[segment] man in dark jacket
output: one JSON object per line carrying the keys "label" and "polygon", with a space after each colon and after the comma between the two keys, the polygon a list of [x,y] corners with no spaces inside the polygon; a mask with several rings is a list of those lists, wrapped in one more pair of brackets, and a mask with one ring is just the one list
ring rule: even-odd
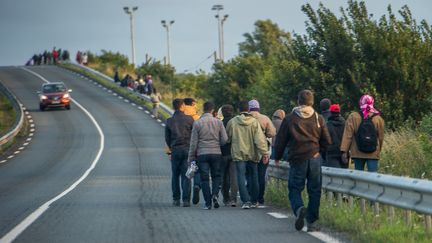
{"label": "man in dark jacket", "polygon": [[[233,207],[235,207],[237,203],[237,195],[238,189],[236,173],[236,167],[235,163],[232,159],[231,152],[231,143],[228,143],[223,146],[221,146],[221,150],[223,159],[221,166],[222,189],[223,201],[226,206],[230,204]],[[221,109],[223,116],[223,123],[225,128],[230,120],[233,118],[234,108],[230,105],[222,105]]]}
{"label": "man in dark jacket", "polygon": [[[291,207],[296,217],[295,228],[299,231],[303,229],[305,216],[308,226],[308,231],[314,231],[319,230],[316,222],[319,218],[319,211],[321,192],[321,167],[322,159],[320,151],[324,151],[327,146],[331,141],[326,125],[325,119],[314,110],[312,106],[314,101],[313,93],[309,90],[302,90],[298,96],[298,107],[294,108],[292,113],[284,118],[276,138],[275,151],[275,163],[278,165],[286,146],[289,150],[288,159],[290,166],[288,185]],[[307,190],[309,197],[309,202],[307,210],[304,206],[301,193],[304,189],[307,180]]]}
{"label": "man in dark jacket", "polygon": [[329,145],[326,151],[326,159],[323,165],[325,166],[339,168],[348,168],[348,163],[344,163],[342,160],[342,152],[340,151],[340,147],[345,125],[345,120],[340,114],[340,106],[337,104],[332,104],[330,107],[331,114],[327,121],[327,125],[333,144]]}
{"label": "man in dark jacket", "polygon": [[184,105],[183,99],[175,99],[173,102],[173,107],[175,111],[172,117],[167,119],[167,124],[165,128],[165,139],[170,151],[172,151],[171,157],[172,171],[172,182],[173,204],[175,206],[180,206],[180,186],[179,179],[181,178],[182,199],[184,207],[190,207],[190,192],[191,188],[190,180],[185,176],[188,166],[187,160],[188,158],[188,153],[193,124],[194,121],[192,117],[186,115],[182,112]]}

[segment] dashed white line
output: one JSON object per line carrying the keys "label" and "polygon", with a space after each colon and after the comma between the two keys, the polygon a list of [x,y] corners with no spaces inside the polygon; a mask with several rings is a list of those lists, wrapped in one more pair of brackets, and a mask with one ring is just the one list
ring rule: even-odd
{"label": "dashed white line", "polygon": [[161,123],[161,126],[163,127],[167,126],[165,124]]}
{"label": "dashed white line", "polygon": [[31,141],[33,139],[31,138],[27,138],[26,141]]}
{"label": "dashed white line", "polygon": [[125,99],[124,102],[129,103],[129,100]]}
{"label": "dashed white line", "polygon": [[0,161],[0,163],[4,163],[8,161],[7,160],[4,160]]}
{"label": "dashed white line", "polygon": [[161,123],[162,121],[159,119],[157,119],[157,122]]}
{"label": "dashed white line", "polygon": [[7,157],[9,159],[11,159],[15,156],[12,155]]}
{"label": "dashed white line", "polygon": [[30,115],[28,115],[27,118],[30,119],[33,117]]}
{"label": "dashed white line", "polygon": [[35,133],[29,133],[29,135],[31,138],[34,134]]}
{"label": "dashed white line", "polygon": [[26,146],[30,143],[27,142],[22,145],[25,146]]}
{"label": "dashed white line", "polygon": [[284,214],[275,212],[268,212],[270,213],[266,213],[273,217],[279,219],[288,218],[288,216]]}
{"label": "dashed white line", "polygon": [[132,106],[138,106],[134,103],[132,103]]}
{"label": "dashed white line", "polygon": [[139,106],[138,108],[139,110],[143,110],[143,107]]}
{"label": "dashed white line", "polygon": [[30,119],[29,122],[32,123],[34,122],[33,119]]}
{"label": "dashed white line", "polygon": [[14,153],[15,155],[20,153],[20,151],[15,151]]}
{"label": "dashed white line", "polygon": [[150,112],[146,110],[145,112],[146,114],[150,114]]}
{"label": "dashed white line", "polygon": [[35,132],[35,129],[33,128],[29,130],[31,131],[29,132]]}
{"label": "dashed white line", "polygon": [[20,147],[19,150],[22,150],[26,147]]}

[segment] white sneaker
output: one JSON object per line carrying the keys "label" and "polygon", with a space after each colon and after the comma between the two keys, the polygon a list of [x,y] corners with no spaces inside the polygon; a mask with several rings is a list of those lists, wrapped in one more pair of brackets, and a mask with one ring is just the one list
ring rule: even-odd
{"label": "white sneaker", "polygon": [[252,204],[249,202],[247,202],[242,205],[242,209],[249,209],[252,207],[250,205]]}

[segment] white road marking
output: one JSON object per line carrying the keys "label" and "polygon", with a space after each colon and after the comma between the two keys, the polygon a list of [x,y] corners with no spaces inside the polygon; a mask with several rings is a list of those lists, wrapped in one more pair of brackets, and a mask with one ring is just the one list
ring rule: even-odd
{"label": "white road marking", "polygon": [[33,128],[29,130],[31,131],[29,132],[35,132],[35,129]]}
{"label": "white road marking", "polygon": [[31,141],[33,139],[31,138],[27,138],[26,141]]}
{"label": "white road marking", "polygon": [[279,219],[288,218],[288,216],[284,214],[275,212],[268,212],[270,213],[266,213],[273,217]]}
{"label": "white road marking", "polygon": [[22,145],[25,146],[26,146],[30,143],[27,142]]}
{"label": "white road marking", "polygon": [[341,241],[333,237],[322,232],[309,232],[307,233],[324,242],[333,243],[340,243]]}
{"label": "white road marking", "polygon": [[7,159],[11,159],[15,156],[12,155],[10,156],[8,156]]}
{"label": "white road marking", "polygon": [[20,153],[20,151],[15,151],[14,153],[15,155]]}
{"label": "white road marking", "polygon": [[157,122],[161,123],[162,121],[159,119],[157,119]]}
{"label": "white road marking", "polygon": [[[66,195],[77,187],[81,182],[85,180],[95,167],[97,164],[101,156],[104,149],[104,143],[105,137],[103,132],[101,128],[95,119],[90,112],[86,110],[83,106],[73,99],[71,99],[75,104],[77,106],[88,116],[95,126],[100,136],[100,145],[99,150],[96,156],[91,165],[80,178],[64,191],[42,205],[32,213],[5,235],[0,239],[0,242],[11,242],[17,238],[22,232],[34,222],[46,211],[47,211],[52,204]],[[48,83],[50,82],[40,75],[28,69],[22,68],[38,77],[45,82]]]}
{"label": "white road marking", "polygon": [[22,150],[26,147],[20,147],[19,150]]}
{"label": "white road marking", "polygon": [[129,103],[129,100],[125,99],[124,101],[127,103]]}
{"label": "white road marking", "polygon": [[33,117],[31,115],[27,115],[27,118],[30,119]]}
{"label": "white road marking", "polygon": [[35,122],[31,119],[28,121],[31,123]]}
{"label": "white road marking", "polygon": [[34,128],[32,127],[36,126],[34,124],[30,124],[30,127]]}
{"label": "white road marking", "polygon": [[146,114],[150,114],[150,112],[146,110],[145,112]]}
{"label": "white road marking", "polygon": [[143,107],[139,106],[138,108],[139,110],[143,110]]}
{"label": "white road marking", "polygon": [[136,106],[136,104],[134,103],[132,103],[132,106]]}
{"label": "white road marking", "polygon": [[8,161],[7,160],[4,160],[0,161],[0,163],[4,163]]}
{"label": "white road marking", "polygon": [[166,125],[162,123],[161,126],[163,127],[167,126]]}
{"label": "white road marking", "polygon": [[31,138],[34,134],[35,133],[29,133],[29,135]]}

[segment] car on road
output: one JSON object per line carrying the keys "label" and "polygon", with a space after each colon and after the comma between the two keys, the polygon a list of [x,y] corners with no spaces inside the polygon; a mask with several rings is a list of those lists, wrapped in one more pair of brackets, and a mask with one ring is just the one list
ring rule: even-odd
{"label": "car on road", "polygon": [[70,111],[70,107],[71,109],[70,102],[70,94],[72,90],[67,88],[63,82],[54,82],[48,83],[42,85],[41,91],[38,91],[39,97],[39,107],[42,112],[49,107],[63,107]]}

